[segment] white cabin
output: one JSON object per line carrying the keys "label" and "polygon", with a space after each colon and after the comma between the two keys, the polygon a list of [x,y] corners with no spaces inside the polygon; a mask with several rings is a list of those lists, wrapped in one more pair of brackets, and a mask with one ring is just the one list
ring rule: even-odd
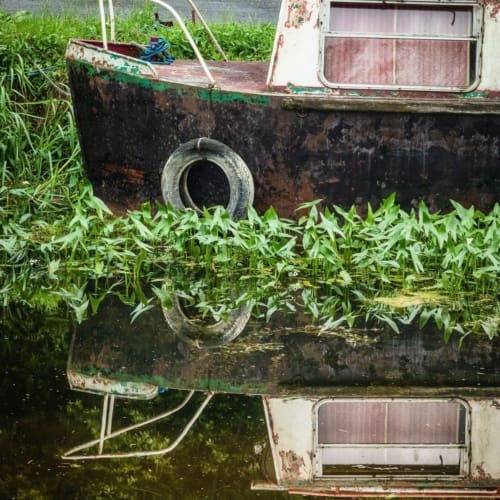
{"label": "white cabin", "polygon": [[497,53],[500,42],[500,4],[495,0],[486,1],[454,0],[403,1],[393,0],[284,0],[281,6],[275,42],[267,82],[270,88],[283,88],[300,93],[313,88],[335,92],[342,89],[439,92],[500,92],[500,58]]}
{"label": "white cabin", "polygon": [[274,465],[275,484],[262,482],[253,484],[254,489],[273,489],[305,494],[328,494],[332,496],[441,496],[500,497],[500,400],[490,398],[394,397],[341,397],[337,398],[263,397],[264,406]]}

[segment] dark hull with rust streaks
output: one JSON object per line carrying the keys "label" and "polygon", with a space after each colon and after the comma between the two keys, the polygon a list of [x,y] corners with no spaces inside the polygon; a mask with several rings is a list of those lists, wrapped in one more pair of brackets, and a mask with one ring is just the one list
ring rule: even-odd
{"label": "dark hull with rust streaks", "polygon": [[357,330],[359,337],[353,344],[351,335],[321,335],[307,320],[302,311],[295,313],[275,313],[270,320],[250,318],[239,336],[227,344],[208,348],[184,340],[168,324],[159,307],[143,312],[132,324],[130,320],[131,308],[110,295],[103,301],[98,312],[77,328],[67,369],[76,373],[96,374],[96,380],[102,377],[122,381],[153,383],[174,389],[199,390],[251,394],[319,396],[323,395],[422,396],[498,396],[500,385],[500,337],[489,340],[486,336],[472,335],[462,339],[454,335],[447,343],[442,333],[429,325],[420,329],[417,321],[409,325],[403,325],[400,334],[395,334],[388,325],[380,325],[376,334],[370,325],[362,326]]}
{"label": "dark hull with rust streaks", "polygon": [[[241,156],[251,171],[255,185],[255,207],[260,212],[272,205],[281,216],[292,217],[298,204],[321,198],[324,206],[333,204],[347,207],[356,204],[362,213],[368,202],[376,207],[383,198],[395,191],[402,208],[409,209],[422,200],[433,210],[449,210],[449,198],[487,212],[500,200],[500,115],[490,114],[430,113],[304,109],[287,109],[288,94],[232,92],[148,79],[140,76],[124,75],[111,69],[95,69],[83,62],[69,60],[68,68],[86,173],[99,196],[117,212],[136,207],[143,201],[161,200],[161,172],[166,161],[176,148],[194,138],[209,137],[226,144]],[[212,184],[214,203],[222,198],[217,186]]]}

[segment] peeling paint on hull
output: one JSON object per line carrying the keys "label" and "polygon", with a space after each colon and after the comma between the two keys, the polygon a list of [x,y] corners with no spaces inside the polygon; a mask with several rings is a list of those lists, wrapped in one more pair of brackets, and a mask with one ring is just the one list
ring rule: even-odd
{"label": "peeling paint on hull", "polygon": [[[362,214],[368,202],[375,206],[394,191],[402,208],[409,209],[422,200],[433,210],[449,210],[449,198],[468,206],[473,205],[483,211],[489,211],[500,198],[500,114],[425,113],[376,111],[313,109],[290,104],[290,94],[233,92],[162,81],[104,68],[97,69],[80,61],[67,60],[86,172],[94,187],[96,194],[118,212],[138,206],[141,202],[161,199],[160,177],[164,164],[175,149],[193,138],[209,137],[227,145],[241,156],[251,171],[255,185],[255,207],[260,212],[272,205],[281,216],[292,217],[298,204],[320,198],[328,205],[350,206],[356,204]],[[220,196],[213,192],[214,204],[220,203]]]}

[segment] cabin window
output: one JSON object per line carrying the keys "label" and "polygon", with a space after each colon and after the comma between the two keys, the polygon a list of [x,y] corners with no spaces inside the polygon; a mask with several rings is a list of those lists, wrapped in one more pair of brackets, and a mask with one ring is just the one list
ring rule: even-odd
{"label": "cabin window", "polygon": [[452,90],[466,90],[474,85],[478,76],[479,57],[480,9],[478,5],[452,2],[418,4],[368,1],[362,2],[335,1],[326,3],[329,7],[323,11],[322,22],[323,31],[321,52],[322,78],[327,86],[344,87]]}
{"label": "cabin window", "polygon": [[340,475],[357,476],[391,475],[410,476],[418,475],[433,476],[458,476],[466,473],[468,438],[468,410],[465,403],[456,400],[384,399],[336,399],[321,402],[316,408],[316,476]]}

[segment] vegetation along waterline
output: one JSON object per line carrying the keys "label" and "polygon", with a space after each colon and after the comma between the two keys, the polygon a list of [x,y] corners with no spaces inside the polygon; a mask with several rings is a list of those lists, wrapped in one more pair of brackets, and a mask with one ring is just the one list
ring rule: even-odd
{"label": "vegetation along waterline", "polygon": [[[222,315],[245,301],[255,305],[256,312],[270,316],[275,309],[291,309],[302,303],[314,321],[330,331],[341,326],[353,327],[356,318],[367,314],[391,322],[395,311],[406,321],[419,314],[422,325],[431,318],[448,334],[484,333],[491,337],[498,334],[500,318],[499,289],[500,205],[487,214],[456,204],[449,214],[432,214],[423,204],[410,212],[402,211],[391,196],[377,209],[362,217],[353,209],[346,211],[334,206],[320,213],[315,202],[299,207],[301,216],[294,221],[278,218],[272,209],[261,215],[250,209],[248,220],[233,222],[225,211],[219,208],[200,214],[147,205],[118,219],[94,195],[82,172],[80,153],[66,82],[63,54],[68,37],[97,34],[98,23],[51,15],[34,19],[25,13],[1,16],[0,39],[0,224],[0,287],[4,307],[15,304],[46,309],[68,305],[80,319],[97,308],[103,294],[117,292],[125,300],[137,304],[137,315],[146,308],[168,302],[176,280],[194,280],[201,283],[188,298],[204,314]],[[268,25],[242,25],[232,23],[212,27],[230,58],[249,59],[265,57],[271,47],[273,28]],[[146,40],[159,30],[150,7],[133,12],[130,19],[117,26],[121,38]],[[175,27],[168,32],[174,57],[188,57],[190,49]],[[212,50],[196,24],[193,28],[203,51]],[[240,276],[238,291],[224,294],[227,284],[236,275]],[[359,304],[369,305],[370,312],[354,312]]]}

